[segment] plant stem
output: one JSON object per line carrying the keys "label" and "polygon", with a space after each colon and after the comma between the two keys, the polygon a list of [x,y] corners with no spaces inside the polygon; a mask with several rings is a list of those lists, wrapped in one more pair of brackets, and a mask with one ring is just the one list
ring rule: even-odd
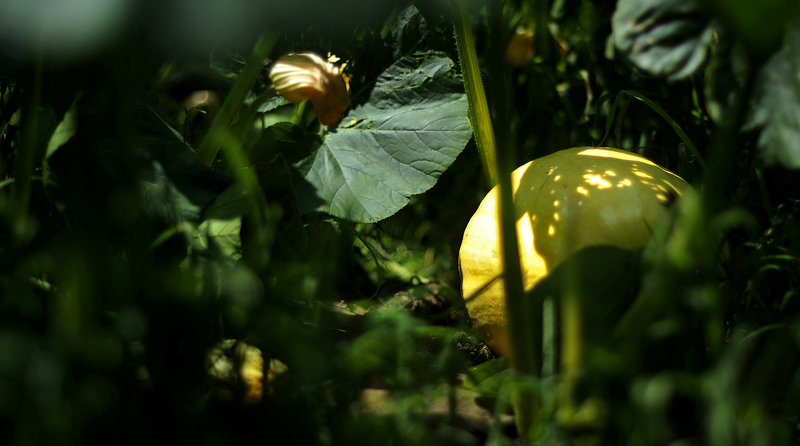
{"label": "plant stem", "polygon": [[454,19],[454,24],[457,50],[464,79],[465,88],[469,106],[469,117],[472,125],[474,138],[483,164],[485,176],[493,186],[497,183],[497,164],[495,138],[477,57],[471,26],[463,4],[457,0],[453,3],[456,13]]}
{"label": "plant stem", "polygon": [[220,139],[217,134],[230,128],[236,115],[260,73],[265,61],[271,50],[276,39],[271,35],[265,35],[258,40],[251,54],[220,109],[198,149],[198,159],[204,164],[210,166],[214,161],[220,148]]}
{"label": "plant stem", "polygon": [[577,288],[566,283],[561,307],[562,341],[561,364],[562,384],[558,401],[560,412],[568,421],[576,411],[575,392],[582,362],[582,325],[581,304]]}
{"label": "plant stem", "polygon": [[[581,289],[580,284],[582,271],[576,263],[570,262],[565,266],[564,281],[560,284],[562,291],[560,306],[561,349],[560,356],[560,381],[556,397],[558,409],[558,421],[566,425],[572,422],[578,407],[575,390],[577,386],[582,366],[583,348],[583,316],[582,301],[588,297],[581,294],[586,291]],[[566,224],[562,234],[567,243],[567,250],[575,253],[573,242],[578,239],[578,230],[575,224]],[[580,211],[573,206],[569,213],[574,215]]]}
{"label": "plant stem", "polygon": [[[456,41],[466,89],[474,135],[486,170],[493,184],[497,185],[499,196],[498,214],[501,261],[503,267],[506,314],[511,355],[511,366],[520,381],[527,376],[537,376],[540,368],[537,352],[541,345],[535,345],[535,340],[540,340],[542,336],[534,336],[533,312],[524,292],[516,228],[516,215],[510,174],[514,164],[513,146],[510,136],[510,84],[507,80],[508,70],[503,59],[504,51],[494,48],[490,52],[496,57],[489,65],[492,70],[492,89],[498,102],[494,108],[496,121],[505,124],[495,135],[482,82],[470,23],[463,4],[456,1],[454,7],[456,13],[455,22]],[[527,391],[519,389],[512,394],[518,432],[521,437],[526,437],[533,425],[538,414],[539,402],[536,396]],[[502,24],[502,11],[492,11],[498,29]],[[537,313],[541,320],[541,310]],[[505,42],[493,42],[501,45]]]}
{"label": "plant stem", "polygon": [[267,201],[257,175],[240,142],[231,132],[224,129],[214,135],[216,146],[223,150],[229,168],[241,188],[250,200],[251,210],[246,216],[253,224],[253,230],[249,237],[250,243],[255,245],[256,249],[249,250],[250,255],[246,256],[248,264],[256,270],[265,268],[270,259],[271,245],[274,238],[274,212]]}
{"label": "plant stem", "polygon": [[304,118],[307,107],[308,102],[307,100],[302,102],[296,106],[294,114],[291,121],[295,125],[302,126],[304,122]]}
{"label": "plant stem", "polygon": [[42,51],[40,47],[36,53],[33,67],[34,71],[31,98],[26,110],[23,131],[24,142],[20,145],[15,168],[15,180],[14,185],[16,194],[15,215],[13,230],[15,235],[19,238],[25,239],[29,236],[26,232],[28,218],[28,209],[31,197],[31,177],[39,156],[41,144],[40,137],[40,116],[42,81]]}
{"label": "plant stem", "polygon": [[548,28],[548,23],[550,6],[548,0],[536,0],[534,3],[534,28],[536,56],[546,61],[550,60],[552,45],[550,31]]}

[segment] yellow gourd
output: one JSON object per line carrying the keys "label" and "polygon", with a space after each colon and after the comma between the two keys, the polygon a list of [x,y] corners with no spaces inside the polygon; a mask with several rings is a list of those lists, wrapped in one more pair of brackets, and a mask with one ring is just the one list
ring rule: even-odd
{"label": "yellow gourd", "polygon": [[[594,245],[610,245],[626,249],[638,249],[646,244],[658,222],[667,212],[669,205],[689,186],[683,179],[637,154],[610,148],[580,147],[560,151],[530,162],[516,169],[511,175],[524,289],[529,290],[560,263],[580,249]],[[509,355],[509,346],[506,330],[506,314],[498,233],[497,187],[488,193],[466,227],[459,255],[459,261],[462,277],[462,290],[473,326],[485,342],[500,355]]]}

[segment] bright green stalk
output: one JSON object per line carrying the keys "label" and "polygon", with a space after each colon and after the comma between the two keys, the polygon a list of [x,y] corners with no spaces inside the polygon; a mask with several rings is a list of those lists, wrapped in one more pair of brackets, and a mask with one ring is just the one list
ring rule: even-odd
{"label": "bright green stalk", "polygon": [[274,36],[263,36],[257,42],[251,54],[220,109],[198,149],[198,158],[202,163],[210,166],[214,161],[220,148],[218,134],[231,128],[235,117],[246,97],[259,75],[275,41]]}
{"label": "bright green stalk", "polygon": [[[500,129],[499,145],[504,153],[499,153],[483,86],[470,24],[463,5],[456,1],[454,7],[456,14],[454,22],[457,47],[465,83],[473,131],[485,168],[492,183],[497,185],[499,193],[498,217],[500,222],[500,234],[502,261],[504,273],[504,285],[507,313],[512,369],[521,376],[537,376],[539,371],[537,351],[540,347],[533,342],[541,336],[534,336],[529,302],[525,299],[515,223],[516,219],[510,174],[513,167],[513,155],[508,128]],[[512,396],[516,417],[518,432],[525,438],[535,422],[539,405],[535,396],[525,391],[518,391]],[[497,92],[502,92],[501,97],[507,96],[509,86],[504,81],[506,66],[501,60],[493,65],[497,71],[492,84]],[[508,104],[502,102],[497,109],[504,115]],[[507,123],[506,115],[497,121]]]}
{"label": "bright green stalk", "polygon": [[[565,291],[562,298],[561,311],[562,337],[561,363],[562,385],[558,399],[559,411],[567,422],[574,414],[577,407],[575,401],[575,391],[582,363],[582,321],[580,297],[576,288],[569,283],[565,283]],[[570,277],[571,281],[577,278]],[[574,275],[569,273],[568,277]]]}
{"label": "bright green stalk", "polygon": [[497,184],[497,163],[495,138],[481,75],[471,28],[464,6],[457,0],[453,3],[456,10],[454,21],[457,49],[464,80],[465,88],[469,106],[469,116],[473,129],[473,133],[483,166],[485,175],[492,185]]}

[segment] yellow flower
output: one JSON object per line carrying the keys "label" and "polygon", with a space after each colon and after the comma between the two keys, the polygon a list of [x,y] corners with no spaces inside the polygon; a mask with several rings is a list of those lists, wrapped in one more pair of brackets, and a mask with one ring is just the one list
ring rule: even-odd
{"label": "yellow flower", "polygon": [[311,100],[316,114],[323,125],[333,125],[339,122],[350,103],[348,77],[343,74],[344,65],[337,66],[313,53],[291,53],[278,59],[270,70],[269,76],[277,92],[292,103],[299,103],[305,100]]}

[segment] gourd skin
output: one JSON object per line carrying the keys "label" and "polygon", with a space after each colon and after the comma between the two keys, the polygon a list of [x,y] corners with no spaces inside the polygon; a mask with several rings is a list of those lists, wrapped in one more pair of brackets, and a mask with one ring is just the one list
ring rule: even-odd
{"label": "gourd skin", "polygon": [[[659,220],[667,213],[669,205],[689,186],[680,177],[633,153],[610,148],[578,147],[557,152],[525,164],[512,172],[512,185],[517,219],[516,223],[524,288],[529,290],[560,263],[580,249],[594,245],[611,245],[631,250],[643,247],[648,241]],[[501,258],[498,235],[497,188],[493,188],[484,199],[466,227],[459,255],[459,261],[462,277],[462,291],[473,326],[485,342],[500,355],[508,355],[510,351],[506,331],[506,312],[503,286]]]}

